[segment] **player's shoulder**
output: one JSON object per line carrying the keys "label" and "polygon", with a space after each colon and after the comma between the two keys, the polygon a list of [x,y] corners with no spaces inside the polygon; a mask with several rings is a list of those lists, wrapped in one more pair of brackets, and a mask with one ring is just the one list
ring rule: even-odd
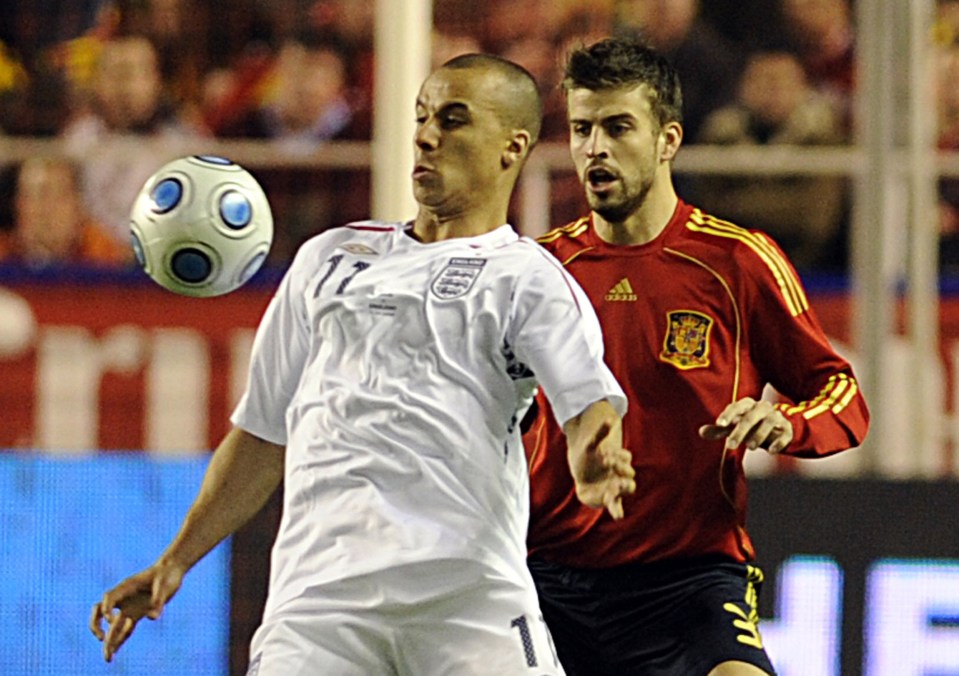
{"label": "player's shoulder", "polygon": [[748,228],[708,213],[696,207],[691,207],[687,217],[667,246],[694,257],[718,270],[729,270],[747,274],[770,272],[778,277],[785,270],[792,270],[792,265],[778,244],[767,234],[759,230]]}
{"label": "player's shoulder", "polygon": [[776,242],[762,231],[745,228],[693,208],[681,230],[670,244],[674,246],[673,252],[692,260],[721,277],[734,288],[740,291],[751,289],[769,297],[780,298],[795,316],[808,309],[808,302],[798,273]]}
{"label": "player's shoulder", "polygon": [[325,252],[341,247],[352,242],[356,248],[364,247],[364,241],[370,245],[378,240],[389,239],[393,237],[397,231],[404,226],[400,223],[367,220],[353,222],[329,228],[307,239],[300,247],[297,253],[297,259],[308,261],[315,260]]}
{"label": "player's shoulder", "polygon": [[567,224],[554,228],[536,239],[537,243],[552,253],[581,250],[588,247],[587,237],[590,227],[590,218],[586,216]]}

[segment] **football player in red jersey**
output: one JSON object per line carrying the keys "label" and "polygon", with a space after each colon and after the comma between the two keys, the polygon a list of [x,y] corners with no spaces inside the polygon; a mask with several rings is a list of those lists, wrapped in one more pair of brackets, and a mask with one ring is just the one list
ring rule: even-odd
{"label": "football player in red jersey", "polygon": [[[539,240],[583,286],[603,324],[606,360],[630,399],[630,412],[624,421],[624,446],[633,450],[637,491],[625,499],[625,518],[619,522],[577,503],[568,473],[562,437],[544,401],[526,436],[532,491],[529,562],[559,655],[570,675],[719,676],[774,673],[757,627],[756,593],[762,579],[745,526],[746,492],[743,457],[750,448],[805,458],[823,457],[861,444],[870,416],[849,363],[834,351],[814,315],[793,266],[769,236],[724,221],[680,200],[673,186],[670,167],[682,141],[681,87],[673,67],[657,52],[632,39],[608,39],[570,53],[565,74],[571,153],[592,212]],[[768,383],[784,397],[779,404],[761,398]]]}

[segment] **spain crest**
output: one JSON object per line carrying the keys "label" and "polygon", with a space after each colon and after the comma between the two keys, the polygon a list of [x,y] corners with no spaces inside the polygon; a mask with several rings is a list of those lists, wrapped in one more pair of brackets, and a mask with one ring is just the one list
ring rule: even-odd
{"label": "spain crest", "polygon": [[714,319],[699,312],[684,310],[667,312],[667,330],[660,359],[683,370],[705,367],[709,365],[709,338]]}
{"label": "spain crest", "polygon": [[486,259],[476,258],[452,258],[434,280],[431,285],[431,291],[440,299],[447,300],[463,296],[470,290],[486,263]]}

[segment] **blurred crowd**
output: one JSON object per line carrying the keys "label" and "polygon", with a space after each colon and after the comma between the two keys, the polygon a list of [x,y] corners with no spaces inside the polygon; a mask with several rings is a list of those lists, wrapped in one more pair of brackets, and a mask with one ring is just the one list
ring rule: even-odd
{"label": "blurred crowd", "polygon": [[[59,154],[0,167],[0,261],[39,267],[66,262],[113,266],[131,265],[127,218],[133,198],[147,177],[168,160],[192,152],[203,139],[258,139],[272,144],[274,153],[295,160],[256,170],[272,201],[278,230],[270,262],[284,265],[304,239],[330,226],[368,215],[369,171],[296,166],[296,159],[331,141],[364,141],[370,139],[373,68],[373,5],[369,0],[235,0],[5,0],[0,19],[0,135],[59,138]],[[559,87],[563,57],[571,44],[627,32],[642,34],[672,60],[684,81],[685,144],[824,146],[848,144],[854,131],[855,25],[850,0],[449,0],[434,0],[433,60],[438,64],[464,51],[497,52],[526,66],[540,81],[547,102],[544,142],[566,139],[565,106]],[[800,269],[842,269],[846,262],[849,209],[848,179],[834,176],[780,175],[763,177],[711,175],[682,177],[684,196],[729,221],[767,231],[779,241]],[[940,0],[934,40],[936,47],[940,147],[959,150],[959,0]],[[585,210],[573,176],[556,175],[550,220],[558,226]],[[959,242],[959,180],[942,180],[940,218],[946,259],[951,241]]]}

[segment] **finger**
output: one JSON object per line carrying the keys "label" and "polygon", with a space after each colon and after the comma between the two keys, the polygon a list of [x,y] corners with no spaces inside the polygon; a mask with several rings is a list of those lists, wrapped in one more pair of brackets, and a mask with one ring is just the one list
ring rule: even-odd
{"label": "finger", "polygon": [[718,440],[727,437],[733,429],[732,425],[721,426],[719,425],[704,425],[699,428],[699,434],[701,438],[708,440]]}
{"label": "finger", "polygon": [[99,640],[102,641],[105,635],[102,628],[101,622],[103,618],[101,611],[101,605],[99,601],[93,605],[90,620],[90,628],[95,637]]}
{"label": "finger", "polygon": [[793,439],[793,433],[792,426],[787,422],[786,427],[777,435],[767,449],[770,454],[777,454],[783,451]]}
{"label": "finger", "polygon": [[619,448],[615,450],[607,451],[603,458],[603,463],[604,467],[619,476],[634,476],[635,472],[632,467],[632,453],[626,449]]}
{"label": "finger", "polygon": [[763,407],[764,402],[761,402],[743,415],[727,438],[726,447],[731,449],[739,447],[753,432],[756,427],[765,419],[769,412],[767,409],[768,403]]}
{"label": "finger", "polygon": [[635,470],[632,466],[631,459],[628,461],[624,461],[616,466],[614,469],[615,474],[622,479],[626,479],[631,480],[636,474]]}
{"label": "finger", "polygon": [[612,480],[604,494],[604,504],[614,520],[621,520],[624,516],[623,497],[634,493],[636,489],[636,484],[634,480],[630,479]]}
{"label": "finger", "polygon": [[114,618],[104,644],[104,655],[107,662],[110,662],[115,654],[131,634],[136,624],[132,617],[118,613]]}
{"label": "finger", "polygon": [[608,512],[614,520],[621,520],[624,516],[624,511],[621,497],[617,496],[607,496],[607,498],[604,502]]}
{"label": "finger", "polygon": [[777,421],[767,417],[760,420],[756,426],[752,429],[744,440],[748,449],[753,450],[764,446],[768,446],[775,432],[779,426]]}
{"label": "finger", "polygon": [[749,397],[745,397],[727,406],[721,414],[717,418],[715,424],[720,427],[724,427],[731,426],[738,423],[742,416],[752,409],[757,402]]}
{"label": "finger", "polygon": [[735,426],[727,437],[725,445],[727,449],[735,449],[741,446],[744,439],[750,432],[752,428],[752,424],[743,420]]}
{"label": "finger", "polygon": [[165,606],[165,601],[170,597],[164,588],[164,581],[162,576],[157,576],[153,582],[151,593],[150,608],[146,611],[146,616],[153,620],[158,619]]}

